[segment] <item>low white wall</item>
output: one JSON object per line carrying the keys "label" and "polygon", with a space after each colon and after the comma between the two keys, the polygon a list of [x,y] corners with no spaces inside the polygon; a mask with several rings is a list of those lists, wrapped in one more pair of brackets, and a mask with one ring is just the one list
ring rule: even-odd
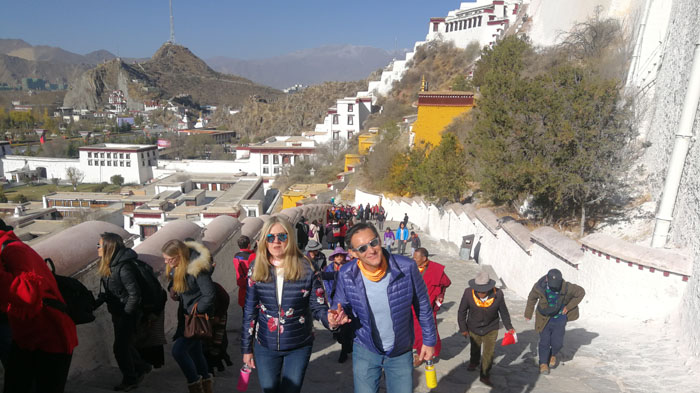
{"label": "low white wall", "polygon": [[78,159],[64,158],[34,157],[26,156],[6,156],[2,161],[3,174],[8,180],[11,179],[10,171],[21,169],[26,165],[32,170],[41,167],[46,168],[46,175],[47,179],[56,178],[63,179],[67,179],[66,174],[66,169],[72,167],[80,169],[81,167]]}
{"label": "low white wall", "polygon": [[[463,236],[474,234],[475,238],[472,256],[478,247],[478,263],[492,266],[504,284],[523,297],[527,297],[534,283],[553,267],[561,270],[565,279],[583,286],[587,294],[581,306],[582,315],[608,313],[639,320],[665,318],[673,312],[679,304],[686,289],[689,271],[685,264],[670,265],[659,260],[644,260],[634,259],[629,252],[621,252],[617,255],[593,250],[590,246],[601,240],[584,238],[586,252],[581,244],[549,228],[539,229],[532,233],[516,222],[502,222],[491,211],[484,209],[476,210],[474,206],[453,204],[440,209],[417,198],[388,198],[382,195],[382,204],[387,212],[388,220],[400,220],[408,213],[410,224],[436,238],[449,242],[455,252],[460,247]],[[374,200],[371,194],[358,191],[356,203]],[[620,250],[639,248],[622,240],[614,239]],[[667,260],[680,257],[677,252],[664,251]]]}

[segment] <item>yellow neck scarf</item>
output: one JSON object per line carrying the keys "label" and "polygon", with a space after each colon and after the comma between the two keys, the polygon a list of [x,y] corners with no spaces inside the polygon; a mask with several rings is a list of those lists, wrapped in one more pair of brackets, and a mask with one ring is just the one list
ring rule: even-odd
{"label": "yellow neck scarf", "polygon": [[[475,290],[472,290],[472,293],[475,304],[479,307],[486,308],[486,307],[490,307],[493,303],[495,299],[495,296],[484,301],[483,301],[477,297]],[[494,294],[496,289],[494,287]]]}
{"label": "yellow neck scarf", "polygon": [[377,282],[381,280],[385,276],[388,266],[387,262],[383,259],[381,264],[378,269],[374,272],[368,271],[358,259],[357,264],[364,277],[373,282]]}

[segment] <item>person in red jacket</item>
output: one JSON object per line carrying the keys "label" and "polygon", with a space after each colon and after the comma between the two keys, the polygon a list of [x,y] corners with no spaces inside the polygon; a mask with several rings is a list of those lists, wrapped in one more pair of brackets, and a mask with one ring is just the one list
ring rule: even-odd
{"label": "person in red jacket", "polygon": [[[428,259],[429,254],[427,249],[421,247],[416,249],[413,254],[413,258],[418,266],[419,271],[425,282],[427,289],[431,307],[435,318],[438,311],[443,303],[446,289],[451,285],[451,281],[445,273],[445,266]],[[414,311],[413,317],[414,319],[414,351],[419,351],[423,343],[420,325]],[[438,333],[435,349],[434,357],[438,357],[441,349],[441,341]],[[419,366],[423,361],[418,359],[417,353],[414,357],[414,367]]]}
{"label": "person in red jacket", "polygon": [[67,314],[56,307],[49,306],[45,300],[51,299],[65,304],[52,273],[41,256],[17,237],[9,226],[0,219],[0,242],[2,249],[0,256],[0,311],[7,314],[12,334],[12,345],[5,370],[4,385],[4,393],[23,393],[27,392],[56,393],[63,392],[68,374],[73,351],[78,344],[75,324]]}
{"label": "person in red jacket", "polygon": [[238,305],[243,308],[245,305],[245,301],[247,286],[247,280],[249,267],[256,257],[255,251],[250,246],[251,241],[249,237],[244,235],[241,235],[238,240],[239,252],[234,255],[233,261],[236,274],[236,279],[238,287]]}

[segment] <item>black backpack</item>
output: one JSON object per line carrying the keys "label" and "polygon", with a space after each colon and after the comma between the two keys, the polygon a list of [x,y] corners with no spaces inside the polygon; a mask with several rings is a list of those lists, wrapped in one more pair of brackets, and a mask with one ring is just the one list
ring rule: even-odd
{"label": "black backpack", "polygon": [[141,306],[145,314],[149,314],[160,315],[164,309],[167,299],[167,295],[152,267],[148,264],[140,260],[136,259],[132,261],[138,272],[137,280],[142,293]]}
{"label": "black backpack", "polygon": [[65,303],[55,299],[43,298],[43,304],[67,313],[76,325],[89,323],[95,320],[93,312],[95,308],[95,299],[93,293],[88,289],[78,280],[74,278],[55,274],[55,266],[53,262],[49,257],[44,260],[49,266],[56,280],[58,288],[65,302]]}

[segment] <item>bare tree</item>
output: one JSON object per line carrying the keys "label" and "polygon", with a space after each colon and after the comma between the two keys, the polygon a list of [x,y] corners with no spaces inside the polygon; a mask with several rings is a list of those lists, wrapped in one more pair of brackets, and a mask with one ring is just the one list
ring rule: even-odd
{"label": "bare tree", "polygon": [[85,176],[83,172],[77,168],[73,167],[70,167],[66,169],[66,175],[73,187],[73,191],[77,191],[77,185],[82,182]]}

